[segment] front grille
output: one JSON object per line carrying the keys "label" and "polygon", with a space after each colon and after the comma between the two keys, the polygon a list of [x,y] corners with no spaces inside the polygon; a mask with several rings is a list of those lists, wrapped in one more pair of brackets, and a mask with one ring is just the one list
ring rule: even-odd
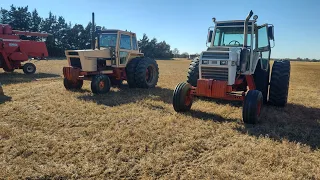
{"label": "front grille", "polygon": [[229,48],[227,47],[208,47],[207,50],[210,51],[208,50],[215,51],[229,51]]}
{"label": "front grille", "polygon": [[210,79],[219,80],[228,81],[228,68],[209,67],[201,67],[201,77],[204,79]]}
{"label": "front grille", "polygon": [[80,63],[80,58],[71,57],[70,60],[72,68],[73,67],[77,67],[81,69],[82,69],[81,62]]}
{"label": "front grille", "polygon": [[215,59],[220,60],[229,59],[229,52],[204,52],[202,55],[202,60],[208,60]]}

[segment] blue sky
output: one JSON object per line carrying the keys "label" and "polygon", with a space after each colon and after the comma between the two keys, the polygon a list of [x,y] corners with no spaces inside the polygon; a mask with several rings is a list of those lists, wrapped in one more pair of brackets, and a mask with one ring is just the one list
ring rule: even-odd
{"label": "blue sky", "polygon": [[17,0],[13,1],[2,1],[0,7],[8,9],[13,2],[15,6],[29,6],[30,10],[37,9],[41,17],[47,17],[50,11],[57,16],[61,15],[69,22],[86,25],[91,19],[91,13],[95,12],[97,26],[98,25],[104,26],[108,28],[121,29],[136,32],[140,39],[145,32],[151,40],[154,36],[160,41],[164,40],[171,45],[172,48],[178,48],[180,52],[199,53],[206,48],[205,43],[207,35],[207,28],[212,25],[211,17],[216,17],[217,20],[224,20],[245,19],[250,9],[259,16],[258,24],[270,23],[275,25],[275,46],[272,50],[272,57],[283,58],[287,57],[292,58],[300,57],[305,58],[315,58],[320,59],[320,38],[319,34],[320,30],[320,11],[318,10],[320,1],[314,0],[301,1],[295,0],[269,0],[259,1],[231,0],[227,1],[207,0],[117,0],[119,1],[111,0],[55,0],[51,1],[35,0]]}

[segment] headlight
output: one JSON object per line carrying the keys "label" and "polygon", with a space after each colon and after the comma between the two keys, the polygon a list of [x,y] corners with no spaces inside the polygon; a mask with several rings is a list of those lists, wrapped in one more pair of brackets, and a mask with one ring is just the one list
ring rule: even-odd
{"label": "headlight", "polygon": [[209,64],[209,61],[207,60],[202,60],[202,64]]}
{"label": "headlight", "polygon": [[236,65],[236,61],[232,61],[232,64],[230,65],[235,66]]}
{"label": "headlight", "polygon": [[228,61],[220,61],[220,65],[227,65],[228,63]]}

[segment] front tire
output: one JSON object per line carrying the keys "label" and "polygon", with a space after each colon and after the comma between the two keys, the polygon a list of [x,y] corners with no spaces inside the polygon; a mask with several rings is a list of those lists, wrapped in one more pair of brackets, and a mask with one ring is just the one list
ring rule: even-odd
{"label": "front tire", "polygon": [[190,93],[191,93],[191,86],[189,83],[183,82],[181,83],[180,83],[176,86],[174,91],[173,94],[173,106],[175,111],[178,112],[182,112],[189,111],[191,108],[193,101],[193,100]]}
{"label": "front tire", "polygon": [[111,83],[109,77],[106,75],[96,75],[92,78],[91,85],[91,89],[94,94],[104,94],[109,92],[111,87]]}
{"label": "front tire", "polygon": [[198,58],[194,58],[190,64],[187,77],[187,82],[191,84],[192,86],[196,87],[197,85],[197,81],[199,78],[199,58],[197,57]]}
{"label": "front tire", "polygon": [[271,105],[283,107],[287,104],[289,86],[290,76],[290,69],[291,69],[290,65],[290,61],[286,60],[280,60],[274,62],[271,75],[270,87],[269,98],[269,102]]}
{"label": "front tire", "polygon": [[34,74],[36,71],[36,66],[32,63],[27,63],[23,65],[23,72],[26,74]]}
{"label": "front tire", "polygon": [[257,90],[249,90],[245,97],[243,105],[243,110],[242,114],[244,123],[249,124],[255,124],[259,121],[262,107],[263,105],[263,96],[261,92]]}
{"label": "front tire", "polygon": [[148,88],[154,88],[157,84],[159,76],[159,70],[157,62],[153,59],[148,58],[144,57],[144,58],[140,60],[136,68],[135,77],[136,86],[139,88],[143,88],[147,89]]}
{"label": "front tire", "polygon": [[69,80],[66,78],[64,78],[64,87],[68,90],[77,90],[82,88],[83,84],[83,80],[78,80],[74,82]]}

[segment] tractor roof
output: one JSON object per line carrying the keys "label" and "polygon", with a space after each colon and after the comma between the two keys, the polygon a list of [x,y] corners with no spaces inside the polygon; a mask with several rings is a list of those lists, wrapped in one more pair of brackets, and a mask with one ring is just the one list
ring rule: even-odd
{"label": "tractor roof", "polygon": [[99,31],[101,33],[113,33],[122,32],[129,33],[133,35],[135,35],[135,33],[127,31],[125,31],[117,29],[107,29]]}
{"label": "tractor roof", "polygon": [[[244,26],[244,22],[246,21],[243,20],[232,20],[228,21],[216,21],[216,24],[219,26]],[[249,22],[248,20],[248,24],[250,27],[253,23],[254,24],[255,21],[251,20]]]}

